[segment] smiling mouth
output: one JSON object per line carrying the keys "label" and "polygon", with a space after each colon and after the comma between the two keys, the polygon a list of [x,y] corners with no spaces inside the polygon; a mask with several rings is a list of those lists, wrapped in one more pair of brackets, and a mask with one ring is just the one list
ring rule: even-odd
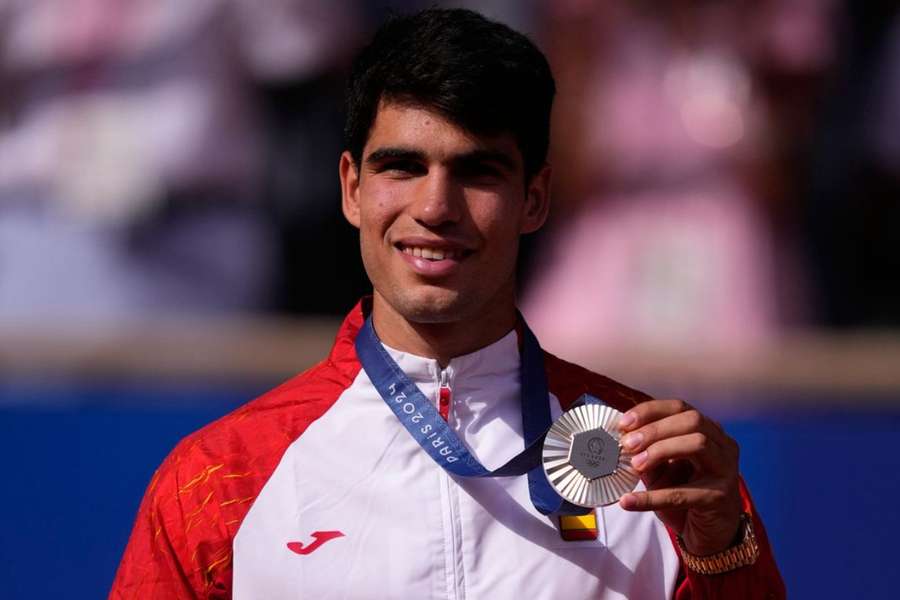
{"label": "smiling mouth", "polygon": [[471,252],[467,250],[443,248],[436,248],[424,246],[415,246],[399,244],[396,247],[405,254],[431,261],[452,260],[458,260],[464,257]]}

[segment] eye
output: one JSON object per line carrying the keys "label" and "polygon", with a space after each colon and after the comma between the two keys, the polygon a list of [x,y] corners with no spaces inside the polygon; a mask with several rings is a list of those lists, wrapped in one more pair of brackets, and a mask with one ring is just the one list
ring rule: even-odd
{"label": "eye", "polygon": [[416,161],[405,159],[395,159],[386,161],[377,167],[377,172],[400,177],[408,177],[425,174],[426,170],[424,165]]}
{"label": "eye", "polygon": [[475,161],[471,162],[465,162],[459,165],[456,173],[463,178],[484,181],[492,181],[503,177],[503,171],[497,166],[490,162]]}

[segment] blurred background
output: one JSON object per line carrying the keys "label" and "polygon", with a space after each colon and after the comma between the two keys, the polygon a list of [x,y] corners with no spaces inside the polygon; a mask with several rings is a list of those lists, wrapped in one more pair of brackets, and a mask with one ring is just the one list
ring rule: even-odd
{"label": "blurred background", "polygon": [[[435,4],[471,7],[529,34],[548,55],[559,86],[553,124],[554,208],[549,226],[526,241],[521,262],[520,305],[547,350],[657,395],[684,397],[721,421],[742,446],[742,469],[761,511],[792,598],[890,597],[900,518],[891,504],[900,491],[900,11],[896,2],[833,0],[609,0],[497,0]],[[337,160],[340,153],[344,78],[352,56],[386,15],[436,3],[368,0],[0,0],[0,449],[3,459],[0,598],[102,598],[107,594],[144,489],[156,466],[180,438],[314,363],[326,353],[340,319],[367,290],[355,232],[340,216]]]}

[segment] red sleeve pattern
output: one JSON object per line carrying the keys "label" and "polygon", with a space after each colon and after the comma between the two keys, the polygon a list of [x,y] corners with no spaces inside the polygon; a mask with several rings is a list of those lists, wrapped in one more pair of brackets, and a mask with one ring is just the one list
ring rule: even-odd
{"label": "red sleeve pattern", "polygon": [[184,439],[165,460],[153,477],[147,489],[109,597],[116,600],[133,599],[145,600],[194,599],[214,600],[230,598],[232,586],[232,542],[244,517],[289,445],[301,435],[310,424],[325,413],[352,382],[360,369],[353,347],[355,334],[362,322],[362,313],[358,305],[345,322],[330,357],[310,370]]}

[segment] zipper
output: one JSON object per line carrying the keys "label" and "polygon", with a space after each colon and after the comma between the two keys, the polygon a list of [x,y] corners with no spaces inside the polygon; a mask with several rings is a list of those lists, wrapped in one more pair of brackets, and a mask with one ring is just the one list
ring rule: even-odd
{"label": "zipper", "polygon": [[459,496],[454,482],[448,474],[444,473],[447,494],[450,525],[450,542],[451,546],[450,563],[450,572],[452,579],[449,591],[449,598],[453,600],[465,600],[465,579],[463,561],[461,524],[459,502]]}
{"label": "zipper", "polygon": [[449,409],[451,400],[452,392],[449,382],[450,375],[447,368],[440,371],[440,373],[438,408],[441,416],[445,421],[449,421]]}
{"label": "zipper", "polygon": [[[448,542],[445,546],[445,573],[447,585],[447,600],[463,600],[465,596],[465,582],[462,561],[462,537],[458,494],[455,483],[449,475],[441,469],[443,508],[445,512],[444,532],[445,538]],[[438,397],[437,402],[439,413],[445,421],[449,421],[449,411],[452,398],[452,389],[450,383],[452,373],[449,367],[440,371],[438,381]]]}

